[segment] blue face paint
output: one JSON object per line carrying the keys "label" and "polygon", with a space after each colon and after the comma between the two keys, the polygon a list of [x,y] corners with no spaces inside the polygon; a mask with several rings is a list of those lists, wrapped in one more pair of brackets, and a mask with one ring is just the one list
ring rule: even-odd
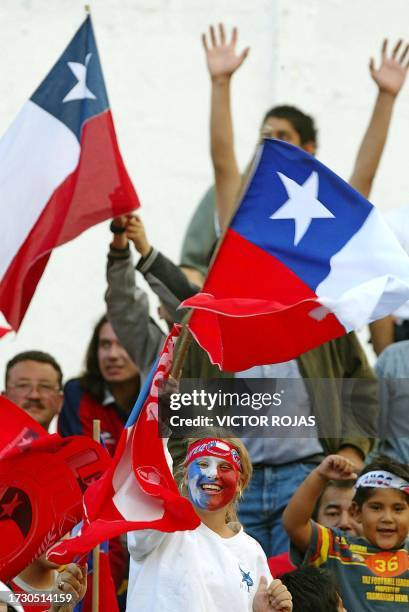
{"label": "blue face paint", "polygon": [[[196,507],[206,510],[216,510],[228,505],[234,497],[236,492],[239,475],[232,465],[224,460],[213,456],[209,456],[200,458],[191,462],[188,467],[187,473],[188,479],[188,490],[189,498]],[[206,490],[206,484],[210,486]]]}
{"label": "blue face paint", "polygon": [[203,509],[208,509],[208,505],[209,501],[208,497],[205,493],[200,487],[202,483],[204,476],[200,467],[196,461],[193,461],[189,466],[187,471],[188,481],[188,490],[189,498],[196,507]]}

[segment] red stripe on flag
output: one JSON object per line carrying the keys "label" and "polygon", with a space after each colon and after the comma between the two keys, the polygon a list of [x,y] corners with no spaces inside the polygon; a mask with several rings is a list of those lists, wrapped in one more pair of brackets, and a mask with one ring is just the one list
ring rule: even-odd
{"label": "red stripe on flag", "polygon": [[13,330],[10,328],[6,328],[0,327],[0,338],[1,338],[11,331]]}
{"label": "red stripe on flag", "polygon": [[71,240],[90,227],[100,222],[120,214],[125,214],[139,207],[139,200],[126,171],[117,143],[111,112],[109,110],[88,121],[84,127],[81,139],[81,152],[78,166],[74,172],[56,189],[24,243],[14,258],[0,284],[0,310],[14,330],[18,330],[53,249]]}
{"label": "red stripe on flag", "polygon": [[171,372],[174,344],[182,329],[175,325],[165,342],[148,394],[135,424],[124,429],[109,470],[105,474],[102,479],[94,483],[85,494],[84,500],[85,512],[85,519],[81,534],[73,538],[61,541],[48,552],[48,558],[58,563],[66,563],[92,549],[96,544],[131,530],[154,529],[165,532],[184,530],[193,530],[199,526],[200,520],[189,500],[181,495],[175,482],[165,454],[164,443],[159,434],[158,425],[158,399],[159,391],[168,379]]}
{"label": "red stripe on flag", "polygon": [[200,294],[185,301],[184,305],[196,308],[188,326],[199,343],[209,354],[213,363],[217,363],[223,370],[230,371],[244,370],[254,365],[267,364],[287,361],[331,339],[344,335],[346,331],[333,314],[328,314],[320,320],[311,316],[311,312],[321,307],[316,294],[286,266],[273,256],[244,238],[233,230],[229,228],[202,292],[211,296]]}

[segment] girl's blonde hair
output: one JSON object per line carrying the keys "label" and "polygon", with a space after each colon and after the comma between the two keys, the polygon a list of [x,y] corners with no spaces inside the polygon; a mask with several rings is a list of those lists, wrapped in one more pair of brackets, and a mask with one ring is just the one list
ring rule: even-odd
{"label": "girl's blonde hair", "polygon": [[[209,435],[186,439],[187,447],[206,438],[214,438],[226,442],[235,448],[239,455],[241,463],[241,469],[239,479],[239,489],[236,495],[230,504],[226,508],[226,523],[234,521],[238,521],[236,508],[238,500],[242,495],[244,491],[247,487],[251,479],[253,470],[249,454],[246,447],[240,439],[228,437],[221,435],[215,435]],[[174,477],[183,496],[187,497],[187,463],[186,459],[175,469]]]}

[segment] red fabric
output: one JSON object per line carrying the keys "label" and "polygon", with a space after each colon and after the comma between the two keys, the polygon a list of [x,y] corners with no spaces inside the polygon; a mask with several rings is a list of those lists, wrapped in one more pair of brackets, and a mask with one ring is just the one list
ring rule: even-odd
{"label": "red fabric", "polygon": [[19,407],[3,396],[0,396],[0,460],[12,453],[21,452],[35,440],[47,438],[47,434],[43,427]]}
{"label": "red fabric", "polygon": [[[63,412],[59,420],[59,432],[63,435],[80,434],[93,438],[93,419],[99,419],[101,428],[101,439],[104,446],[111,456],[113,456],[125,426],[116,409],[114,404],[103,405],[86,392],[80,391],[78,385],[78,381],[71,381],[65,386],[66,401],[68,395],[68,404],[64,405]],[[128,555],[118,537],[109,541],[109,560],[113,579],[117,590],[128,577]],[[64,427],[62,427],[62,415],[64,419]]]}
{"label": "red fabric", "polygon": [[268,558],[268,562],[269,568],[273,578],[278,578],[284,574],[288,572],[292,571],[297,568],[292,564],[289,555],[288,551],[275,556]]}
{"label": "red fabric", "polygon": [[[108,558],[106,554],[102,553],[100,555],[99,578],[99,603],[98,612],[118,612],[119,608],[117,600],[115,587],[111,573]],[[89,572],[87,576],[87,590],[84,598],[82,602],[81,612],[92,612],[92,600],[93,578],[92,572]]]}
{"label": "red fabric", "polygon": [[320,320],[309,315],[321,307],[314,292],[287,267],[267,252],[247,240],[230,228],[226,234],[215,261],[208,275],[202,292],[183,302],[182,306],[196,308],[189,322],[190,330],[201,346],[207,351],[212,362],[219,365],[224,371],[241,371],[256,365],[287,361],[329,340],[344,335],[346,331],[333,314],[328,314]]}
{"label": "red fabric", "polygon": [[8,328],[0,327],[0,338],[4,336],[11,331],[12,331],[11,328]]}
{"label": "red fabric", "polygon": [[189,500],[181,496],[168,465],[164,451],[163,441],[158,434],[158,388],[168,377],[171,369],[174,343],[180,331],[179,327],[175,326],[165,343],[148,395],[144,400],[141,412],[135,425],[125,429],[117,449],[111,468],[99,482],[95,483],[85,494],[86,516],[87,523],[78,537],[61,541],[50,550],[48,557],[57,563],[67,563],[77,555],[82,555],[92,549],[96,544],[130,530],[151,528],[166,532],[195,529],[201,523]]}
{"label": "red fabric", "polygon": [[100,420],[101,426],[101,437],[104,445],[111,456],[113,456],[124,429],[124,425],[117,412],[114,405],[103,405],[92,397],[89,393],[84,393],[81,398],[79,409],[79,417],[83,430],[83,434],[93,438],[93,420],[96,419]]}
{"label": "red fabric", "polygon": [[90,227],[100,222],[118,215],[127,213],[139,206],[139,200],[128,176],[118,148],[111,113],[107,111],[90,119],[85,125],[81,137],[81,150],[79,162],[75,171],[56,189],[30,233],[11,263],[0,284],[0,310],[14,330],[18,330],[53,249],[71,240]]}
{"label": "red fabric", "polygon": [[116,590],[118,590],[123,584],[124,580],[127,580],[129,571],[128,554],[121,541],[120,537],[109,539],[108,559],[109,557],[110,569],[111,574]]}
{"label": "red fabric", "polygon": [[[61,438],[57,434],[49,435],[44,432],[36,438],[30,438],[30,432],[35,432],[38,424],[22,410],[1,396],[0,401],[1,462],[0,460],[0,580],[6,581],[15,576],[34,559],[42,554],[81,519],[83,494],[89,484],[102,476],[110,462],[107,452],[97,443],[84,437]],[[15,435],[15,426],[22,427],[26,433],[23,438]],[[4,432],[9,432],[10,442],[6,445]]]}

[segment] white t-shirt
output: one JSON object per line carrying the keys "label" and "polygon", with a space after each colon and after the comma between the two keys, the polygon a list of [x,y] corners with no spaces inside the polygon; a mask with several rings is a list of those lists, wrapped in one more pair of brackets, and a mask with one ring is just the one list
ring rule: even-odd
{"label": "white t-shirt", "polygon": [[128,534],[128,546],[131,557],[127,601],[127,612],[219,612],[223,610],[230,610],[236,612],[248,612],[252,610],[252,603],[261,576],[265,576],[269,584],[272,579],[265,554],[258,542],[244,532],[242,528],[238,526],[238,532],[230,538],[223,538],[201,523],[196,530],[166,533],[150,530],[136,531]]}

